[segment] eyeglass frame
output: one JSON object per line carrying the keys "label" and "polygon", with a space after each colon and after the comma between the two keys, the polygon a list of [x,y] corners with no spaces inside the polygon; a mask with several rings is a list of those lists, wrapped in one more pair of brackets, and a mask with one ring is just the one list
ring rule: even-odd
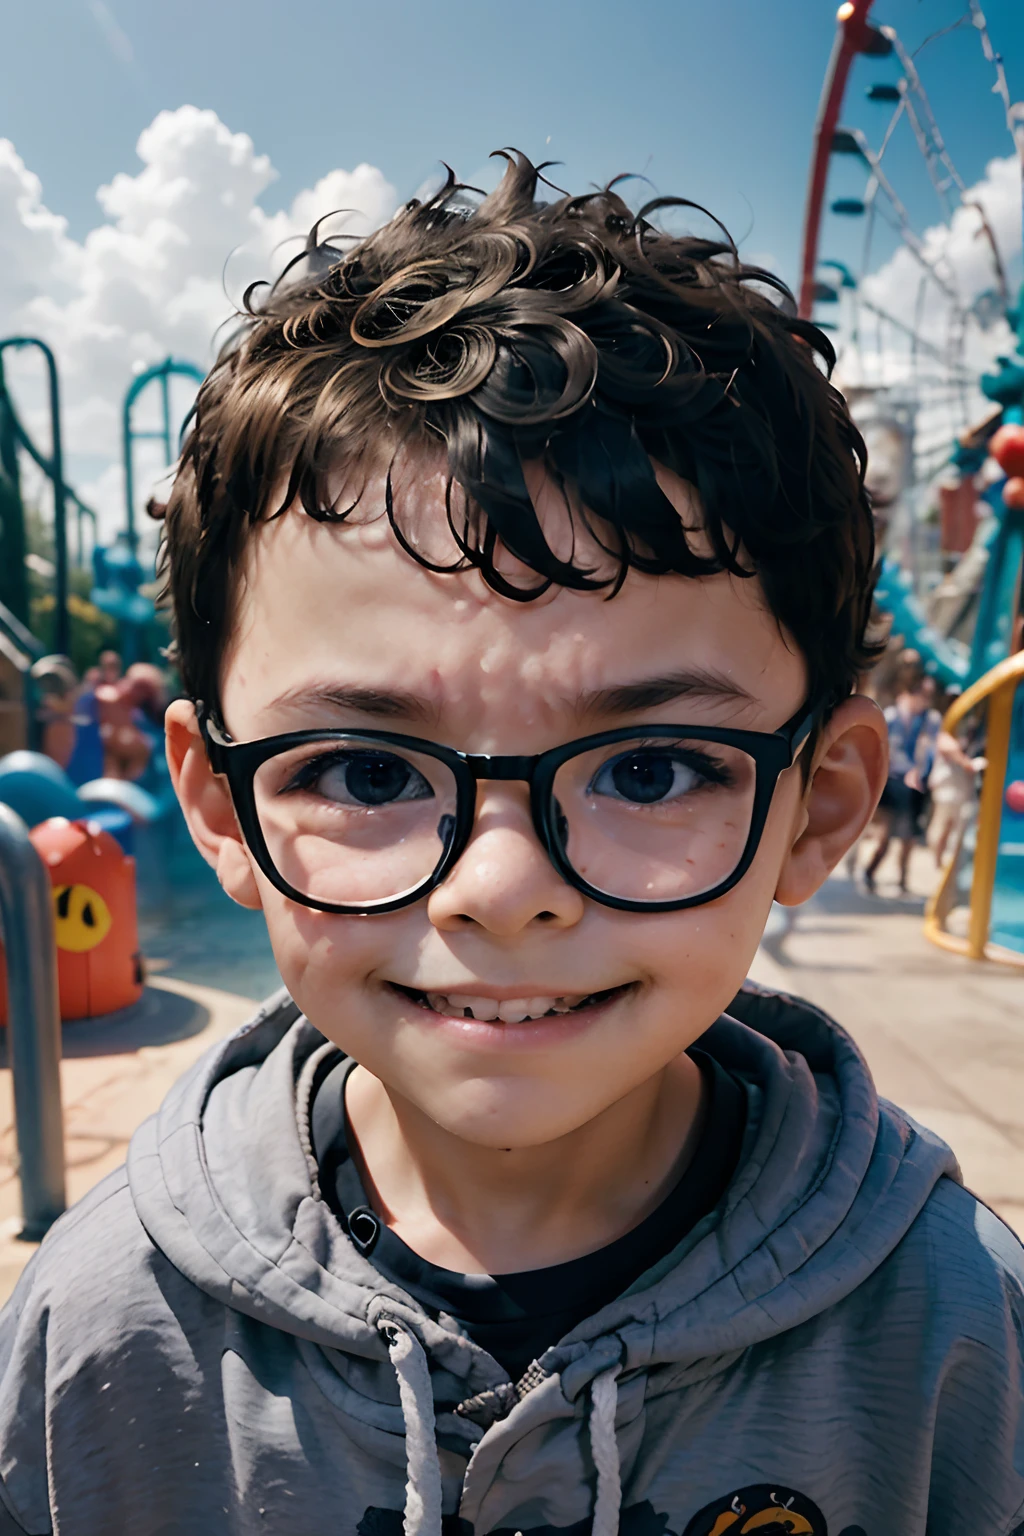
{"label": "eyeglass frame", "polygon": [[[792,766],[829,707],[827,698],[806,703],[775,732],[677,724],[626,726],[577,738],[536,755],[469,754],[425,739],[386,731],[328,728],[278,734],[248,742],[236,743],[201,700],[194,701],[198,724],[213,772],[226,778],[242,836],[262,872],[280,893],[306,907],[337,915],[368,916],[393,912],[418,902],[438,888],[468,848],[476,818],[476,785],[482,781],[526,782],[529,786],[533,829],[558,875],[582,894],[613,910],[650,913],[682,910],[710,903],[731,891],[747,873],[759,847],[779,777]],[[554,778],[565,762],[595,748],[640,737],[715,742],[744,752],[755,763],[755,786],[749,831],[742,855],[730,875],[706,892],[669,900],[645,901],[615,896],[589,884],[570,863],[557,832]],[[448,844],[432,874],[407,893],[366,906],[322,902],[301,893],[282,876],[270,854],[256,808],[255,777],[262,764],[288,749],[341,739],[374,742],[430,757],[450,768],[456,785],[456,812]]]}

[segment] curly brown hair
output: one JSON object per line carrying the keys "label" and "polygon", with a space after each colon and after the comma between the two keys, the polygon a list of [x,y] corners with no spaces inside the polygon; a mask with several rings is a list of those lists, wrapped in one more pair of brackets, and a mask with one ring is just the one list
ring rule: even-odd
{"label": "curly brown hair", "polygon": [[[769,272],[742,263],[731,237],[673,236],[651,221],[661,210],[697,208],[682,198],[658,197],[633,213],[613,184],[589,195],[538,201],[542,167],[503,151],[509,164],[495,193],[476,197],[451,176],[436,196],[408,203],[380,230],[346,249],[311,230],[305,249],[273,286],[256,285],[246,293],[240,325],[201,388],[167,511],[162,558],[184,688],[216,708],[219,669],[230,627],[234,576],[245,541],[261,521],[296,505],[321,522],[344,521],[355,510],[330,499],[340,466],[393,464],[399,448],[431,446],[448,454],[448,519],[458,558],[442,569],[475,568],[505,598],[528,601],[552,584],[615,593],[629,570],[699,577],[722,571],[759,578],[770,609],[807,658],[813,693],[840,699],[875,657],[867,638],[874,558],[872,515],[864,486],[867,454],[841,396],[828,381],[834,352],[824,333],[797,316],[789,291]],[[567,517],[580,517],[609,560],[601,570],[551,550],[528,492],[523,465],[539,461],[564,492]],[[656,480],[654,463],[665,465],[695,487],[703,510],[699,549]],[[404,530],[387,475],[386,511],[395,535],[413,557],[437,570]],[[501,546],[540,579],[513,582]]]}

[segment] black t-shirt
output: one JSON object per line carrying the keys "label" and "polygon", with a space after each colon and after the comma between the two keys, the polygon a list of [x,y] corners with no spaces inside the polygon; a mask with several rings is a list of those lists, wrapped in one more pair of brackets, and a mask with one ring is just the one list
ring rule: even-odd
{"label": "black t-shirt", "polygon": [[717,1205],[736,1170],[745,1123],[746,1095],[740,1083],[707,1054],[695,1049],[689,1053],[700,1067],[707,1095],[704,1127],[694,1154],[682,1177],[656,1209],[628,1233],[591,1254],[541,1269],[494,1276],[457,1273],[432,1264],[414,1252],[372,1212],[348,1147],[344,1099],[345,1079],[356,1063],[348,1059],[326,1062],[312,1093],[311,1131],[322,1193],[354,1243],[382,1274],[418,1300],[435,1317],[442,1310],[456,1319],[466,1333],[500,1363],[515,1383],[533,1361],[586,1318],[616,1298],[678,1244],[691,1228]]}

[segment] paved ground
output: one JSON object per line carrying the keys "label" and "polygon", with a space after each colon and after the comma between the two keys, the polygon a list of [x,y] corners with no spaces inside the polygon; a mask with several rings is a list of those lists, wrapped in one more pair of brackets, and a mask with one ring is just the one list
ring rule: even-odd
{"label": "paved ground", "polygon": [[[808,997],[845,1023],[865,1051],[881,1091],[948,1139],[960,1159],[966,1182],[1024,1236],[1024,972],[966,961],[930,946],[921,935],[922,896],[932,878],[930,855],[921,849],[911,872],[916,896],[900,899],[882,876],[877,898],[859,894],[846,878],[836,876],[805,910],[788,936],[774,919],[751,974],[761,982]],[[253,1011],[252,999],[167,974],[154,978],[138,1007],[104,1020],[67,1025],[62,1076],[66,1126],[69,1200],[75,1200],[122,1160],[133,1129],[157,1107],[171,1082],[213,1042],[238,1026]],[[6,1298],[34,1248],[16,1238],[20,1226],[10,1073],[0,1065],[0,1301]],[[169,952],[164,962],[178,968]]]}
{"label": "paved ground", "polygon": [[788,936],[773,920],[751,973],[758,982],[802,995],[828,1011],[849,1029],[869,1060],[879,1091],[944,1137],[958,1156],[966,1183],[1024,1237],[1024,970],[972,961],[942,951],[925,940],[921,930],[923,895],[934,879],[929,851],[916,849],[910,883],[919,894],[902,899],[881,872],[878,898],[860,893],[846,878],[834,877],[800,915]]}
{"label": "paved ground", "polygon": [[[172,1082],[216,1040],[236,1029],[253,1011],[252,1000],[198,985],[162,978],[147,986],[140,1004],[103,1019],[65,1025],[62,1073],[68,1200],[72,1204],[125,1159],[128,1141],[136,1126],[157,1109]],[[6,1299],[36,1245],[20,1242],[20,1189],[17,1177],[11,1075],[5,1066],[0,1069],[0,1302]]]}

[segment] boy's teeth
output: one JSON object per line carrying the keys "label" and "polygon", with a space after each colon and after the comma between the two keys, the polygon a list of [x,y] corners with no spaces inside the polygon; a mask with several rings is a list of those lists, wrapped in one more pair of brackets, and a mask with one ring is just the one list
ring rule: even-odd
{"label": "boy's teeth", "polygon": [[433,1011],[455,1017],[467,1016],[482,1021],[493,1021],[499,1018],[498,1005],[494,1000],[470,995],[450,995],[427,993],[427,1003]]}
{"label": "boy's teeth", "polygon": [[478,1021],[499,1021],[513,1024],[522,1022],[527,1019],[540,1018],[551,1012],[566,1013],[585,999],[581,997],[529,997],[510,999],[500,1001],[466,994],[450,994],[426,993],[426,1002],[434,1012],[455,1017],[471,1017]]}

